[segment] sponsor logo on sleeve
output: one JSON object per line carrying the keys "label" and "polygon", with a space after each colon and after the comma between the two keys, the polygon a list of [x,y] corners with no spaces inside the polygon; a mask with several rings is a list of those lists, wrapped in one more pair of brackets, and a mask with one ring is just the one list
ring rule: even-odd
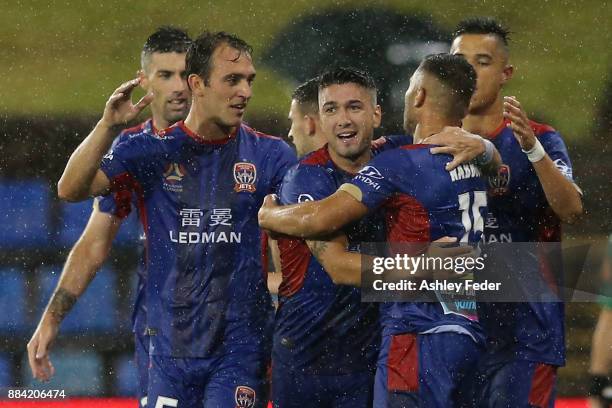
{"label": "sponsor logo on sleeve", "polygon": [[572,180],[573,176],[571,167],[566,164],[563,160],[563,159],[559,158],[559,159],[554,160],[554,164],[558,170],[562,173],[565,178]]}
{"label": "sponsor logo on sleeve", "polygon": [[235,396],[236,408],[251,408],[255,406],[256,398],[256,393],[254,389],[247,386],[241,385],[236,387]]}
{"label": "sponsor logo on sleeve", "polygon": [[256,191],[255,185],[257,176],[256,166],[254,164],[246,162],[239,162],[234,164],[233,172],[235,183],[236,183],[234,189],[237,192],[250,192],[252,193]]}
{"label": "sponsor logo on sleeve", "polygon": [[361,176],[368,177],[374,179],[382,179],[384,178],[379,171],[379,170],[372,166],[368,166],[370,165],[364,167],[360,170],[358,174],[363,175]]}
{"label": "sponsor logo on sleeve", "polygon": [[310,201],[314,201],[314,198],[309,194],[300,194],[298,197],[297,203],[301,203]]}

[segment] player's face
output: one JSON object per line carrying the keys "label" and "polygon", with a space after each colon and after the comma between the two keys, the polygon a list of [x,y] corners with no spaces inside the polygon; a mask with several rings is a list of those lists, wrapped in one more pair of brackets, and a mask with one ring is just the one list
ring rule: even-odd
{"label": "player's face", "polygon": [[297,101],[296,100],[292,100],[288,117],[291,122],[291,127],[288,136],[289,138],[295,146],[298,157],[302,156],[312,150],[310,147],[309,138],[306,132],[307,126],[307,117],[301,110]]}
{"label": "player's face", "polygon": [[418,121],[417,113],[415,107],[415,102],[417,91],[421,84],[423,76],[421,71],[417,70],[411,77],[409,87],[405,94],[404,109],[404,129],[407,134],[414,134],[415,129]]}
{"label": "player's face", "polygon": [[500,96],[502,87],[511,76],[511,68],[507,64],[507,54],[500,41],[496,36],[487,34],[465,34],[456,38],[453,42],[451,48],[451,54],[460,55],[464,57],[473,67],[477,74],[477,86],[474,94],[471,99],[469,110],[470,114],[477,114],[485,111],[494,104]]}
{"label": "player's face", "polygon": [[221,128],[229,128],[239,126],[248,103],[252,95],[252,85],[256,74],[250,55],[240,51],[226,44],[221,44],[214,52],[212,56],[212,68],[208,82],[204,87],[201,99],[202,113]]}
{"label": "player's face", "polygon": [[380,125],[381,111],[379,106],[375,105],[370,91],[354,83],[334,84],[320,90],[319,95],[319,107],[321,127],[327,139],[330,149],[339,156],[350,160],[354,160],[369,152],[373,135],[373,130]]}
{"label": "player's face", "polygon": [[149,57],[149,61],[145,69],[141,74],[143,76],[142,85],[147,91],[153,93],[154,99],[151,104],[151,109],[157,124],[165,127],[185,118],[189,110],[191,95],[187,84],[185,66],[185,53],[160,53],[154,52]]}

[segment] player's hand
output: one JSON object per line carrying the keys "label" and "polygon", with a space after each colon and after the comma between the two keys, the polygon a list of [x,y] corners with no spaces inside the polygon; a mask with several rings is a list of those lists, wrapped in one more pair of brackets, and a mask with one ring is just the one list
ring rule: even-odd
{"label": "player's hand", "polygon": [[523,150],[527,151],[532,149],[534,146],[536,141],[536,137],[530,124],[526,113],[517,99],[513,96],[509,97],[504,97],[504,118],[510,120],[510,124],[508,125],[513,131],[515,137]]}
{"label": "player's hand", "polygon": [[59,324],[54,322],[52,318],[44,317],[43,318],[27,345],[28,359],[33,377],[40,381],[48,381],[54,374],[55,370],[49,358],[49,354],[50,348],[57,335],[59,328]]}
{"label": "player's hand", "polygon": [[269,194],[264,197],[263,203],[258,213],[258,221],[261,228],[265,230],[272,239],[276,239],[275,233],[268,229],[272,226],[271,223],[271,214],[274,209],[280,206],[278,202],[278,198],[276,194]]}
{"label": "player's hand", "polygon": [[429,149],[432,154],[449,154],[453,156],[453,160],[445,165],[447,171],[452,170],[461,164],[471,161],[480,155],[485,152],[485,145],[482,137],[468,132],[458,127],[451,127],[447,126],[441,132],[424,139],[422,143],[427,144],[435,144],[441,146]]}
{"label": "player's hand", "polygon": [[149,93],[144,96],[135,104],[132,103],[131,95],[133,91],[140,83],[140,77],[126,82],[119,86],[109,98],[106,104],[101,122],[108,127],[123,125],[132,120],[148,105],[150,104],[154,97],[152,93]]}

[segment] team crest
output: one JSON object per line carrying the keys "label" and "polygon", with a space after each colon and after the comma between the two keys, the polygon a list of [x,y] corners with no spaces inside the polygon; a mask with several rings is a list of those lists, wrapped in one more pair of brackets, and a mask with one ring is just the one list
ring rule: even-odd
{"label": "team crest", "polygon": [[183,177],[187,174],[186,170],[184,166],[178,163],[171,163],[167,165],[167,166],[163,174],[164,180],[163,184],[163,188],[167,191],[176,192],[182,192],[183,189],[182,182]]}
{"label": "team crest", "polygon": [[490,194],[496,196],[503,195],[507,193],[509,189],[510,175],[510,166],[503,164],[498,169],[497,175],[489,177]]}
{"label": "team crest", "polygon": [[256,396],[256,392],[250,387],[240,385],[242,386],[237,386],[235,392],[235,396],[236,408],[251,408],[255,406]]}
{"label": "team crest", "polygon": [[255,165],[251,163],[245,162],[234,163],[233,173],[234,175],[234,179],[236,183],[234,189],[237,193],[238,192],[244,191],[253,193],[257,190],[255,186],[257,174]]}

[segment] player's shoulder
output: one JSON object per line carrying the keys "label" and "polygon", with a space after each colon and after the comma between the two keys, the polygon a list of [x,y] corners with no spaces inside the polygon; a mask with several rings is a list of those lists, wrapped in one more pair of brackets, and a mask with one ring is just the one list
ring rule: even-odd
{"label": "player's shoulder", "polygon": [[246,124],[242,123],[238,131],[247,137],[260,142],[274,144],[285,143],[282,138],[265,133],[257,130]]}
{"label": "player's shoulder", "polygon": [[304,167],[313,166],[326,166],[331,162],[331,157],[327,148],[327,144],[320,148],[305,155],[300,159],[298,164]]}
{"label": "player's shoulder", "polygon": [[413,143],[413,137],[410,135],[386,135],[372,141],[371,145],[372,153],[376,155],[388,150],[400,147],[405,145],[409,145]]}
{"label": "player's shoulder", "polygon": [[309,153],[302,157],[297,164],[295,164],[290,170],[291,178],[300,178],[319,177],[325,175],[330,175],[332,171],[332,161],[326,146]]}
{"label": "player's shoulder", "polygon": [[547,124],[541,123],[531,120],[530,119],[529,123],[536,137],[539,137],[546,134],[553,133],[558,134],[558,132],[551,126]]}
{"label": "player's shoulder", "polygon": [[258,146],[257,151],[261,151],[261,152],[271,156],[278,155],[290,157],[290,156],[295,160],[295,154],[292,148],[280,137],[274,136],[257,130],[243,123],[238,130],[238,132],[242,140],[254,146]]}

